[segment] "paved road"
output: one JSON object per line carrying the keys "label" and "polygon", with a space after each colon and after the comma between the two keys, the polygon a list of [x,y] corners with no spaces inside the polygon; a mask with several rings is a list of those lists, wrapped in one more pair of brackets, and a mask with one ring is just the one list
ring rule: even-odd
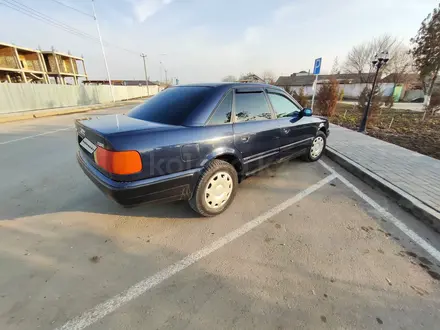
{"label": "paved road", "polygon": [[[267,170],[243,182],[233,204],[224,214],[212,219],[198,218],[184,202],[124,209],[112,203],[83,175],[75,160],[76,141],[72,120],[85,114],[55,117],[2,125],[0,135],[0,266],[0,329],[100,329],[430,329],[436,329],[440,323],[440,277],[439,237],[387,199],[364,185],[327,159],[322,163],[307,164],[296,160]],[[96,113],[119,113],[127,111],[127,106]]]}

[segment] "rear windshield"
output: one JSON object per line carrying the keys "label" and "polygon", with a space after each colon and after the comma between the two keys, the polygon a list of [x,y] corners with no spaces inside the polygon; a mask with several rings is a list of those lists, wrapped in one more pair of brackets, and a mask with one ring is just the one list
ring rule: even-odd
{"label": "rear windshield", "polygon": [[211,94],[214,89],[209,87],[193,86],[195,87],[184,86],[186,87],[175,87],[169,88],[161,92],[146,102],[136,107],[127,114],[130,117],[143,120],[155,122],[172,125],[182,125],[185,120],[191,113],[207,96]]}

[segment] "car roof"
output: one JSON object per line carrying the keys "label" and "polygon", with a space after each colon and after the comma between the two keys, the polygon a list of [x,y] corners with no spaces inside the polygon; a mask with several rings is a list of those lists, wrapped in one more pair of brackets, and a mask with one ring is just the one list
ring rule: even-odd
{"label": "car roof", "polygon": [[236,87],[251,87],[270,88],[281,89],[280,87],[268,84],[256,83],[247,83],[227,82],[221,82],[217,83],[199,83],[193,84],[177,85],[172,87],[231,87],[229,88]]}

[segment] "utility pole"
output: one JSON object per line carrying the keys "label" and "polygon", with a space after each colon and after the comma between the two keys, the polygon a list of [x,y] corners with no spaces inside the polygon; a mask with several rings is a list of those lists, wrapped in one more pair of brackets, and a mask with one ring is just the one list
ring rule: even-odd
{"label": "utility pole", "polygon": [[165,82],[166,86],[168,83],[167,76],[168,72],[169,71],[164,68],[165,74]]}
{"label": "utility pole", "polygon": [[140,55],[143,59],[144,69],[145,77],[147,92],[147,96],[149,96],[149,85],[147,72],[147,68],[146,61],[147,55],[143,53]]}
{"label": "utility pole", "polygon": [[113,90],[113,86],[112,84],[108,66],[107,60],[104,47],[99,25],[95,9],[94,0],[92,0],[93,15],[94,21],[95,19],[98,34],[102,50],[104,61],[106,69],[112,98],[113,102],[115,102],[115,99]]}

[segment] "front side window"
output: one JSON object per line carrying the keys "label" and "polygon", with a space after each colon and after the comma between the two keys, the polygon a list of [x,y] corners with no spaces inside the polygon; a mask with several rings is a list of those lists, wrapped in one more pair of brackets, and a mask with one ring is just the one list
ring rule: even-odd
{"label": "front side window", "polygon": [[222,101],[213,114],[208,123],[208,125],[218,125],[223,124],[230,123],[232,110],[233,95],[231,91],[230,91]]}
{"label": "front side window", "polygon": [[268,104],[264,94],[261,90],[261,92],[236,93],[235,102],[235,117],[237,122],[255,121],[260,120],[265,120],[272,119],[271,112]]}
{"label": "front side window", "polygon": [[277,118],[287,117],[291,117],[295,115],[295,113],[297,113],[301,111],[301,109],[296,106],[293,102],[286,97],[281,95],[282,94],[270,93],[269,91],[268,95],[271,102],[274,110],[276,114]]}
{"label": "front side window", "polygon": [[200,86],[184,86],[180,87],[171,87],[161,92],[144,103],[136,107],[127,114],[127,116],[138,119],[172,125],[182,125],[195,108],[204,100],[211,95],[214,90],[213,88]]}

